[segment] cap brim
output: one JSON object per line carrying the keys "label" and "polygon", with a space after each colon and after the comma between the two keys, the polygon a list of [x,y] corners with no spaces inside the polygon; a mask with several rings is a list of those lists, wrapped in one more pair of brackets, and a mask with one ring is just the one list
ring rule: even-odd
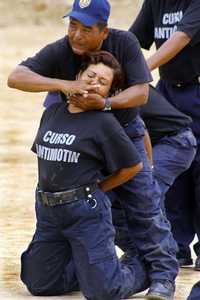
{"label": "cap brim", "polygon": [[92,26],[96,24],[97,22],[98,24],[98,20],[95,18],[86,14],[81,13],[76,11],[71,11],[71,12],[63,16],[63,18],[68,17],[72,17],[76,19],[82,23],[87,26]]}

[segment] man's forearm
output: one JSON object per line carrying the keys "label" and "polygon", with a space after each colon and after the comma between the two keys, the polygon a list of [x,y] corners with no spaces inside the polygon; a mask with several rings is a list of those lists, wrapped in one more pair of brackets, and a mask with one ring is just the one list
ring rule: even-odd
{"label": "man's forearm", "polygon": [[109,98],[109,99],[111,102],[112,109],[123,109],[135,107],[138,107],[145,104],[147,102],[149,90],[149,84],[147,83],[143,83],[145,84],[138,84],[127,89],[121,92],[117,95]]}
{"label": "man's forearm", "polygon": [[22,66],[18,66],[10,75],[8,79],[8,86],[11,88],[15,88],[23,91],[30,92],[38,92],[51,91],[55,91],[59,90],[59,81],[61,80],[55,79],[54,79],[42,76],[34,72],[33,72],[26,67]]}
{"label": "man's forearm", "polygon": [[191,40],[189,36],[183,32],[175,32],[170,39],[167,40],[154,54],[147,59],[147,64],[150,70],[153,70],[164,64],[168,62],[178,54],[190,41]]}

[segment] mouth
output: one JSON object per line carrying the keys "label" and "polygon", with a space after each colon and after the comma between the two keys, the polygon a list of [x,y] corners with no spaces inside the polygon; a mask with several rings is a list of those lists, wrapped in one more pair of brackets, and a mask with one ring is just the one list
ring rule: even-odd
{"label": "mouth", "polygon": [[82,54],[86,52],[87,51],[85,47],[84,46],[84,45],[71,44],[72,50],[77,54]]}
{"label": "mouth", "polygon": [[89,89],[88,94],[95,94],[93,93],[98,94],[100,95],[99,90],[98,88],[97,88],[95,88],[90,90]]}

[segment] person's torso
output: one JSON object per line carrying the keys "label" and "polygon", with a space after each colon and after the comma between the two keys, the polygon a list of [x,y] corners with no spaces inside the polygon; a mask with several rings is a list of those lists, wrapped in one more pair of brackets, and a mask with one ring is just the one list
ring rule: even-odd
{"label": "person's torso", "polygon": [[[39,178],[38,177],[40,188],[46,191],[60,191],[89,183],[94,182],[98,179],[100,170],[104,167],[104,158],[101,151],[98,142],[101,142],[99,139],[104,138],[101,135],[100,117],[102,119],[103,115],[97,112],[71,113],[67,110],[67,106],[63,103],[53,105],[50,110],[45,112],[42,121],[32,148],[33,151],[37,153],[38,158]],[[98,132],[98,141],[96,140],[94,132]]]}
{"label": "person's torso", "polygon": [[[160,76],[163,79],[173,84],[186,83],[192,82],[196,78],[200,75],[200,29],[199,27],[199,32],[195,35],[194,39],[199,41],[193,44],[193,40],[178,54],[172,59],[170,61],[159,68]],[[173,33],[177,31],[178,26],[191,2],[191,0],[152,0],[152,10],[154,26],[154,39],[157,49],[167,40],[171,37]]]}

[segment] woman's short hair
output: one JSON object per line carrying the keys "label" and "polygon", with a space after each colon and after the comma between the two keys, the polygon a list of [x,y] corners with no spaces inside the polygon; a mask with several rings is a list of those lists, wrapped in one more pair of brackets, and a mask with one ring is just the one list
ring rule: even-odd
{"label": "woman's short hair", "polygon": [[124,80],[122,70],[120,65],[116,58],[110,53],[106,51],[99,51],[95,52],[92,52],[86,55],[84,55],[81,67],[81,72],[84,72],[91,64],[95,65],[101,63],[109,67],[113,70],[113,79],[111,87],[109,94],[110,95],[114,94],[121,90],[123,86],[123,82]]}

